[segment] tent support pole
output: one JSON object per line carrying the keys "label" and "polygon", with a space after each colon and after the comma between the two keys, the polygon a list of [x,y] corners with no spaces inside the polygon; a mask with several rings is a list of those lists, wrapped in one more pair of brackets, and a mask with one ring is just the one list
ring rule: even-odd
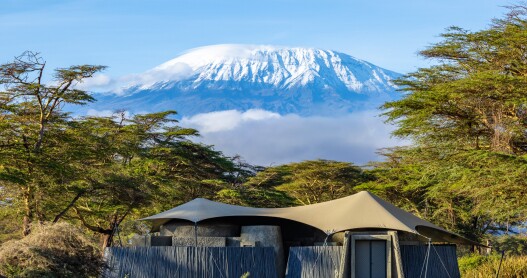
{"label": "tent support pole", "polygon": [[195,247],[199,246],[198,245],[198,238],[197,227],[198,229],[197,224],[197,222],[194,222],[195,232],[194,230],[195,238]]}

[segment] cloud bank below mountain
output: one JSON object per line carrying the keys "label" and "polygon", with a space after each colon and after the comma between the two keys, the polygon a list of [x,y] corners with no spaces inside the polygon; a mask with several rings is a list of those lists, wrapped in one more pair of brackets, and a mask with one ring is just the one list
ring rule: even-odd
{"label": "cloud bank below mountain", "polygon": [[391,137],[390,134],[394,127],[384,123],[382,118],[378,116],[379,111],[373,110],[357,112],[343,116],[335,117],[325,117],[319,116],[303,117],[293,114],[281,116],[270,111],[252,109],[244,112],[233,110],[200,114],[190,117],[184,117],[181,121],[181,125],[198,129],[203,136],[197,140],[203,143],[211,145],[228,155],[240,155],[247,161],[254,164],[265,166],[275,165],[298,161],[317,159],[324,159],[353,162],[358,165],[363,165],[370,161],[377,161],[382,158],[376,153],[379,149],[407,144],[407,142]]}

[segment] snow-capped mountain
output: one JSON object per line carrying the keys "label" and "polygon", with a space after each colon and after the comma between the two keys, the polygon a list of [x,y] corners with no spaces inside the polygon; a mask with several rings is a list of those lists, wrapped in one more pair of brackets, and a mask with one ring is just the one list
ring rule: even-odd
{"label": "snow-capped mountain", "polygon": [[345,113],[350,111],[375,107],[384,101],[393,99],[396,87],[392,82],[399,74],[382,68],[340,52],[310,48],[293,48],[269,46],[237,45],[213,45],[190,50],[182,55],[141,74],[130,76],[123,79],[127,82],[113,92],[116,94],[104,94],[95,96],[99,101],[90,107],[99,110],[108,110],[123,109],[138,112],[168,110],[175,110],[184,115],[231,109],[244,110],[259,108],[283,114],[292,113],[303,115],[321,115]]}

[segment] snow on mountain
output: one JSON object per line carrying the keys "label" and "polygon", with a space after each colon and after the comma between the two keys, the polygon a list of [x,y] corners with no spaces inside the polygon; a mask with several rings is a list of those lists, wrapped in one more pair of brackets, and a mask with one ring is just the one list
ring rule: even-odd
{"label": "snow on mountain", "polygon": [[399,74],[382,68],[340,52],[310,48],[294,48],[254,45],[234,45],[227,44],[209,46],[193,49],[142,74],[135,75],[131,78],[113,94],[97,95],[98,102],[90,108],[101,110],[124,109],[137,112],[141,111],[173,109],[184,115],[192,115],[206,112],[235,109],[242,110],[255,109],[263,109],[281,114],[294,113],[302,115],[321,115],[336,114],[377,106],[382,102],[393,98],[396,87],[392,82]]}

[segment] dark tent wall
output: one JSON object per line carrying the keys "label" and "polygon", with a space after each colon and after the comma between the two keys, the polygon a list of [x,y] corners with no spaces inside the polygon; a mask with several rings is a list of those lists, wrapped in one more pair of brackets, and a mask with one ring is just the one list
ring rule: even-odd
{"label": "dark tent wall", "polygon": [[[406,278],[417,278],[421,277],[436,278],[450,277],[451,278],[459,278],[460,274],[457,260],[456,249],[456,245],[435,245],[431,244],[429,249],[428,245],[401,245],[400,249],[403,266],[403,270]],[[429,252],[428,261],[426,262],[427,252]],[[424,274],[426,269],[426,275]]]}
{"label": "dark tent wall", "polygon": [[342,246],[311,246],[307,247],[292,247],[290,250],[285,278],[307,278],[330,277],[337,277],[341,270],[341,266],[344,249]]}
{"label": "dark tent wall", "polygon": [[222,277],[241,277],[248,272],[251,278],[273,278],[277,277],[275,262],[275,256],[273,248],[265,247],[241,248],[231,247],[227,248],[215,247],[164,247],[135,247],[125,248],[113,247],[105,249],[105,257],[109,267],[102,277],[115,278],[127,277],[133,278],[172,277],[195,277],[199,278]]}

